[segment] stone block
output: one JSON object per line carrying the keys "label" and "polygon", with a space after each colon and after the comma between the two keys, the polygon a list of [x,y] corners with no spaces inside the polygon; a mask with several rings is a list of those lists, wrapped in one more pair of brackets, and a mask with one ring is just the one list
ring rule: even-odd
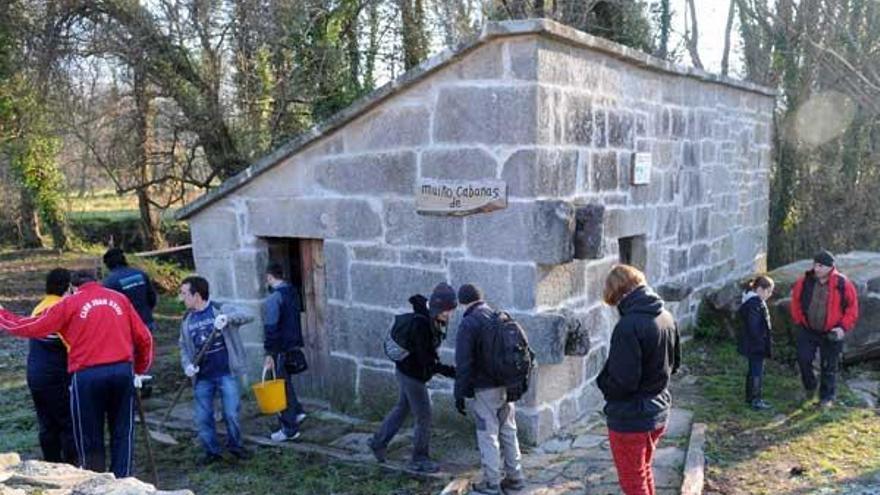
{"label": "stone block", "polygon": [[682,194],[682,202],[684,206],[691,206],[696,205],[702,202],[704,190],[701,174],[692,172],[681,173],[680,179],[682,184],[681,186]]}
{"label": "stone block", "polygon": [[698,154],[700,149],[692,142],[687,141],[682,143],[682,163],[685,168],[696,168],[699,166],[700,162]]}
{"label": "stone block", "polygon": [[491,178],[495,178],[497,173],[497,163],[494,157],[488,152],[480,148],[458,148],[456,149],[429,149],[421,153],[421,177],[448,180],[461,180]]}
{"label": "stone block", "polygon": [[233,260],[236,299],[258,299],[264,297],[265,272],[268,265],[268,253],[264,250],[244,250],[236,252],[233,256]]}
{"label": "stone block", "polygon": [[527,38],[522,40],[518,39],[513,39],[505,44],[508,53],[509,59],[510,72],[509,76],[515,79],[519,79],[533,81],[537,80],[539,67],[538,44],[534,38]]}
{"label": "stone block", "polygon": [[593,136],[592,140],[595,148],[605,148],[608,142],[607,137],[607,126],[606,113],[605,109],[594,109],[593,112],[594,123],[593,121]]}
{"label": "stone block", "polygon": [[607,344],[606,344],[592,348],[590,352],[585,359],[585,369],[584,373],[585,379],[590,380],[595,379],[604,367],[608,357],[609,348]]}
{"label": "stone block", "polygon": [[507,183],[510,196],[515,197],[563,197],[571,195],[575,192],[577,172],[577,153],[573,151],[568,151],[537,149],[522,149],[514,153],[504,165],[502,177]]}
{"label": "stone block", "polygon": [[588,94],[578,93],[569,93],[566,98],[566,102],[564,110],[565,126],[565,144],[584,146],[590,146],[592,143],[594,128],[594,124],[591,99]]}
{"label": "stone block", "polygon": [[443,265],[443,256],[441,251],[436,251],[421,249],[412,249],[410,250],[402,250],[400,253],[400,260],[402,264],[419,265]]}
{"label": "stone block", "polygon": [[586,277],[587,282],[585,295],[588,303],[601,302],[602,296],[604,281],[610,271],[613,264],[617,263],[617,259],[604,259],[606,260],[590,262],[587,268]]}
{"label": "stone block", "polygon": [[686,117],[683,111],[679,109],[672,109],[670,114],[671,116],[671,133],[672,137],[677,138],[681,138],[685,137],[686,129]]}
{"label": "stone block", "polygon": [[529,261],[545,264],[555,264],[564,263],[573,259],[574,243],[574,208],[570,203],[559,201],[536,201],[531,203],[512,203],[507,209],[491,213],[466,217],[466,246],[471,254],[478,257],[495,258],[513,261]]}
{"label": "stone block", "polygon": [[565,399],[560,403],[558,413],[559,425],[568,425],[574,422],[583,415],[582,414],[578,406],[577,397],[572,396]]}
{"label": "stone block", "polygon": [[[386,359],[382,345],[383,340],[393,323],[394,312],[352,307],[348,307],[342,312],[347,332],[348,351],[353,355],[379,359]],[[398,305],[404,306],[411,311],[411,307],[405,298]],[[430,290],[422,293],[429,294]]]}
{"label": "stone block", "polygon": [[378,419],[388,412],[398,400],[398,389],[397,380],[393,371],[360,366],[359,370],[358,391],[357,395],[361,404],[371,417]]}
{"label": "stone block", "polygon": [[[536,376],[533,376],[534,384],[534,403],[538,405],[556,401],[578,388],[584,383],[584,357],[569,356],[558,364],[549,365],[541,363],[537,370]],[[532,393],[531,386],[528,394]]]}
{"label": "stone block", "polygon": [[584,325],[583,319],[579,319],[574,328],[567,334],[566,339],[564,353],[567,356],[587,356],[591,347],[591,329]]}
{"label": "stone block", "polygon": [[686,210],[679,210],[678,244],[682,245],[690,244],[693,241],[694,237],[695,211],[690,209]]}
{"label": "stone block", "polygon": [[605,404],[604,396],[597,386],[594,379],[587,382],[578,398],[580,410],[585,412],[602,410]]}
{"label": "stone block", "polygon": [[[436,107],[433,130],[435,143],[481,143],[494,145],[507,144],[536,144],[537,128],[535,120],[523,116],[538,115],[538,99],[536,86],[522,87],[499,87],[489,88],[488,87],[449,87],[440,90]],[[396,128],[398,124],[388,125],[385,130]]]}
{"label": "stone block", "polygon": [[708,264],[710,260],[710,247],[706,244],[696,244],[690,248],[688,257],[690,266],[693,268],[703,266]]}
{"label": "stone block", "polygon": [[536,124],[537,128],[536,137],[536,142],[540,144],[553,144],[562,143],[565,130],[565,110],[564,95],[563,91],[557,88],[539,85],[537,95],[538,99],[536,111],[537,111],[537,117]]}
{"label": "stone block", "polygon": [[513,285],[511,285],[510,265],[467,260],[454,260],[449,263],[449,275],[452,286],[457,288],[466,283],[471,283],[481,288],[487,301],[491,306],[502,309],[514,306],[513,295]]}
{"label": "stone block", "polygon": [[516,417],[519,441],[527,445],[536,445],[551,437],[555,431],[554,418],[552,409],[544,407],[535,412],[527,412],[522,409],[516,409]]}
{"label": "stone block", "polygon": [[513,293],[513,304],[515,308],[522,310],[529,310],[534,308],[536,304],[536,294],[538,266],[533,264],[528,265],[511,265],[511,281]]}
{"label": "stone block", "polygon": [[208,280],[212,297],[227,299],[235,299],[234,263],[231,257],[213,257],[196,254],[195,261],[196,273]]}
{"label": "stone block", "polygon": [[537,274],[536,300],[537,306],[558,306],[567,299],[580,296],[584,293],[586,281],[586,261],[576,260],[571,262],[559,265],[544,265],[539,267]]}
{"label": "stone block", "polygon": [[637,209],[610,209],[606,210],[605,234],[606,239],[619,239],[625,237],[629,237],[642,235],[646,235],[651,231],[652,223],[654,216],[651,210],[644,208]]}
{"label": "stone block", "polygon": [[630,188],[635,196],[635,191],[644,190],[651,186],[647,185],[640,185],[636,187],[629,187],[632,186],[633,162],[634,156],[630,151],[618,152],[618,164],[619,178],[618,182],[621,188]]}
{"label": "stone block", "polygon": [[565,357],[564,353],[567,334],[577,326],[577,320],[568,313],[556,312],[546,312],[534,314],[518,313],[511,312],[512,316],[518,320],[525,330],[528,336],[530,345],[536,354],[536,359],[539,365],[561,363]]}
{"label": "stone block", "polygon": [[464,57],[443,70],[431,78],[436,82],[444,82],[448,80],[493,80],[502,78],[503,68],[502,43],[488,43],[469,53]]}
{"label": "stone block", "polygon": [[607,152],[598,152],[592,153],[591,175],[593,190],[597,192],[616,190],[618,187],[618,164],[617,160],[618,156],[617,152],[611,151]]}
{"label": "stone block", "polygon": [[389,247],[383,244],[372,244],[368,245],[355,245],[351,247],[352,256],[355,261],[371,261],[391,263],[397,262],[399,257],[399,252],[395,249]]}
{"label": "stone block", "polygon": [[590,205],[578,206],[575,213],[575,236],[574,259],[598,259],[604,257],[604,228],[605,206],[601,204],[588,204]]}
{"label": "stone block", "polygon": [[384,211],[386,228],[385,239],[388,244],[396,246],[420,246],[433,248],[450,247],[457,247],[462,245],[464,219],[458,217],[417,215],[414,201],[394,200],[385,202]]}
{"label": "stone block", "polygon": [[203,211],[189,219],[193,249],[194,253],[209,255],[215,255],[236,250],[239,246],[239,234],[236,214],[232,209],[215,208]]}
{"label": "stone block", "polygon": [[390,308],[409,308],[407,301],[411,295],[418,293],[427,295],[437,283],[446,280],[446,272],[436,271],[411,267],[375,265],[353,262],[351,266],[351,283],[352,299],[357,302]]}
{"label": "stone block", "polygon": [[329,239],[374,239],[382,234],[381,217],[370,207],[369,201],[337,198],[332,199],[255,199],[247,201],[250,233],[257,236]]}
{"label": "stone block", "polygon": [[416,153],[409,151],[388,153],[376,153],[351,156],[331,157],[323,161],[316,172],[317,183],[324,188],[344,194],[371,194],[394,193],[409,195],[414,192],[416,172]]}
{"label": "stone block", "polygon": [[674,277],[687,271],[688,265],[688,249],[669,249],[669,262],[668,260],[669,275]]}
{"label": "stone block", "polygon": [[632,149],[634,146],[634,119],[631,112],[623,110],[612,110],[608,112],[608,142],[609,146],[615,148]]}
{"label": "stone block", "polygon": [[656,287],[657,294],[665,301],[670,302],[677,302],[685,300],[692,291],[692,287],[678,282],[669,282]]}
{"label": "stone block", "polygon": [[355,404],[357,397],[357,392],[356,388],[357,380],[357,362],[350,358],[330,354],[328,358],[327,375],[325,379],[327,386],[325,389],[326,394],[324,398],[328,400],[334,408],[343,412],[350,411]]}
{"label": "stone block", "polygon": [[[409,105],[394,107],[383,106],[350,124],[344,128],[346,148],[350,152],[366,150],[382,150],[421,146],[429,143],[429,133],[431,113],[427,107],[419,105]],[[394,128],[394,133],[388,130]]]}
{"label": "stone block", "polygon": [[709,238],[709,220],[711,212],[711,207],[702,207],[697,209],[695,225],[695,233],[694,238],[697,240],[705,240]]}
{"label": "stone block", "polygon": [[330,241],[332,242],[324,242],[323,249],[325,272],[325,284],[327,297],[333,299],[346,300],[349,296],[348,290],[349,286],[349,264],[350,262],[348,250],[344,244]]}
{"label": "stone block", "polygon": [[736,263],[741,266],[751,266],[754,262],[762,245],[752,231],[743,231],[734,236],[734,247]]}

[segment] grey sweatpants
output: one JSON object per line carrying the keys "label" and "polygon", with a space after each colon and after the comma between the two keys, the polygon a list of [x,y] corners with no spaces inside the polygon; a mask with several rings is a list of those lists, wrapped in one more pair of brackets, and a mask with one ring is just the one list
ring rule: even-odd
{"label": "grey sweatpants", "polygon": [[521,455],[517,435],[514,404],[508,401],[505,387],[476,390],[471,406],[476,420],[476,433],[484,476],[484,480],[497,485],[505,477],[512,480],[519,480],[523,479],[521,463]]}

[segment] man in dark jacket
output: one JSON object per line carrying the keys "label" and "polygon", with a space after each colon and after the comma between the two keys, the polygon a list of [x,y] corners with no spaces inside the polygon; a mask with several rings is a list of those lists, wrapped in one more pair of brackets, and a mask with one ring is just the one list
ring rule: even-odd
{"label": "man in dark jacket", "polygon": [[103,279],[102,286],[124,294],[132,304],[144,323],[152,333],[156,328],[153,312],[158,300],[156,292],[150,279],[144,271],[129,267],[124,253],[120,248],[114,247],[107,250],[103,257],[104,264],[111,272]]}
{"label": "man in dark jacket", "polygon": [[446,335],[445,329],[451,315],[457,305],[455,291],[447,283],[440,283],[434,289],[429,300],[418,294],[408,298],[413,310],[412,326],[408,330],[409,356],[395,363],[400,392],[397,404],[385,418],[381,426],[368,443],[378,462],[384,462],[387,446],[399,430],[411,410],[415,419],[412,460],[409,468],[421,472],[437,472],[438,466],[429,458],[429,449],[431,422],[431,405],[426,383],[437,373],[451,378],[455,378],[455,368],[441,363],[437,351]]}
{"label": "man in dark jacket", "polygon": [[845,334],[853,330],[857,322],[859,314],[859,305],[857,291],[853,283],[837,271],[833,255],[827,251],[822,251],[814,257],[813,268],[798,279],[793,287],[790,310],[794,323],[800,327],[797,339],[798,362],[807,401],[813,399],[817,387],[816,378],[813,369],[813,362],[818,348],[821,364],[820,407],[832,407],[836,392],[836,377]]}
{"label": "man in dark jacket", "polygon": [[501,494],[503,490],[522,490],[525,485],[515,419],[514,402],[508,401],[507,387],[498,385],[488,372],[488,361],[491,357],[480,351],[490,347],[486,344],[492,333],[491,319],[496,312],[484,302],[482,291],[472,284],[465,284],[460,287],[458,294],[459,301],[467,307],[459,327],[456,342],[456,378],[454,390],[455,404],[458,411],[465,415],[465,398],[474,398],[471,404],[476,420],[478,445],[480,450],[483,480],[472,487],[474,493],[493,495]]}
{"label": "man in dark jacket", "polygon": [[[69,397],[70,376],[67,370],[67,349],[58,334],[52,334],[42,338],[29,339],[29,351],[27,359],[27,382],[35,407],[39,424],[39,440],[44,460],[48,462],[63,462],[77,466],[77,453],[73,435]],[[71,281],[70,271],[57,267],[48,273],[46,281],[46,295],[32,311],[32,316],[38,316],[57,303],[69,292]]]}
{"label": "man in dark jacket", "polygon": [[301,312],[302,308],[298,289],[284,280],[283,267],[277,263],[272,263],[267,267],[266,278],[270,294],[263,304],[264,348],[266,355],[264,363],[264,370],[274,369],[277,377],[286,381],[287,409],[278,414],[281,429],[272,433],[270,439],[278,442],[298,439],[300,435],[299,426],[306,418],[304,409],[297,397],[291,375],[287,369],[288,361],[293,359],[292,353],[304,346],[301,324]]}
{"label": "man in dark jacket", "polygon": [[667,387],[672,374],[676,372],[680,364],[680,341],[678,329],[673,317],[663,306],[663,301],[647,287],[644,275],[636,268],[626,265],[618,265],[613,268],[606,281],[603,297],[606,303],[617,307],[621,317],[612,332],[609,355],[604,367],[597,378],[597,384],[606,399],[605,411],[611,449],[621,487],[626,495],[655,493],[651,465],[655,448],[665,429],[671,404],[671,395]]}

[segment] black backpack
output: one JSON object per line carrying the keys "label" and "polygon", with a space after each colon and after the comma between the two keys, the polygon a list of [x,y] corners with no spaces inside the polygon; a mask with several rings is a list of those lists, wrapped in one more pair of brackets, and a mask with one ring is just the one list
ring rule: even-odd
{"label": "black backpack", "polygon": [[395,316],[392,326],[385,338],[383,344],[383,348],[387,357],[393,361],[400,362],[408,357],[412,348],[412,329],[418,325],[421,320],[428,320],[425,315],[417,313],[406,313]]}
{"label": "black backpack", "polygon": [[527,391],[530,374],[535,364],[534,353],[530,347],[527,336],[522,326],[506,312],[500,311],[494,313],[489,322],[489,329],[485,341],[485,350],[486,370],[488,374],[495,382],[497,386],[505,386],[508,390],[508,401],[516,401]]}

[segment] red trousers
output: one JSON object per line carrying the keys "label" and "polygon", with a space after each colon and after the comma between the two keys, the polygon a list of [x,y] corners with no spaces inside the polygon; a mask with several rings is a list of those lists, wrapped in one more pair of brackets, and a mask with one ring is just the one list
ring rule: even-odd
{"label": "red trousers", "polygon": [[658,443],[665,430],[665,426],[653,431],[631,433],[617,432],[609,430],[609,441],[621,488],[625,495],[655,495],[655,489],[652,468],[653,456]]}

